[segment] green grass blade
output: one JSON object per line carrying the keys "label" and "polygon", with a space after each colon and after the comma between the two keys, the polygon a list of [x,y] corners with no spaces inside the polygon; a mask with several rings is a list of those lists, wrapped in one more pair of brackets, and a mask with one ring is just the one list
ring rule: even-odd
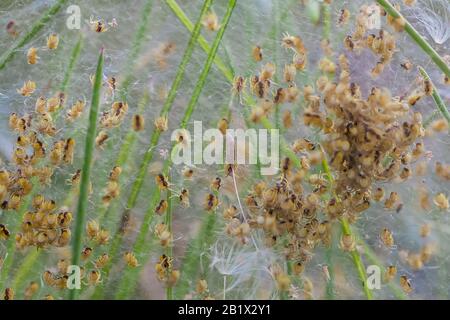
{"label": "green grass blade", "polygon": [[450,114],[443,100],[439,94],[434,84],[425,70],[421,67],[419,67],[419,71],[424,79],[425,80],[430,82],[432,86],[433,90],[432,93],[432,97],[439,111],[446,120],[450,129]]}
{"label": "green grass blade", "polygon": [[[166,0],[166,3],[173,12],[186,28],[192,33],[194,29],[194,25],[185,14],[179,6],[175,0]],[[214,63],[216,66],[231,83],[234,77],[234,72],[229,68],[225,64],[222,59],[217,56],[214,59]],[[207,53],[210,52],[210,46],[207,41],[204,37],[200,35],[197,41],[202,49]]]}
{"label": "green grass blade", "polygon": [[[168,206],[165,218],[165,223],[168,229],[172,236],[171,242],[173,243],[173,227],[172,223],[173,215],[172,209],[173,211],[173,201],[172,192],[169,188],[167,191],[167,196]],[[173,287],[171,286],[167,286],[166,289],[166,300],[173,300]],[[173,245],[171,244],[166,247],[165,254],[169,257],[173,257]],[[169,177],[169,181],[172,181],[171,177],[172,177],[169,173],[168,179]]]}
{"label": "green grass blade", "polygon": [[[356,230],[352,230],[358,243],[363,247],[365,255],[367,256],[368,261],[373,264],[379,266],[381,270],[385,270],[383,265],[379,259],[376,254],[367,244],[358,233]],[[402,300],[408,299],[408,297],[400,287],[393,281],[391,281],[387,284],[391,290],[396,298]]]}
{"label": "green grass blade", "polygon": [[[372,300],[373,296],[371,290],[367,286],[367,277],[366,270],[363,263],[360,255],[357,250],[353,250],[350,254],[351,256],[361,282],[364,293],[368,300]],[[330,184],[330,188],[331,190],[334,183],[334,179],[331,172],[328,162],[324,153],[322,163],[322,167],[325,173],[327,179]],[[345,217],[340,219],[343,234],[353,236],[352,230],[348,221]],[[335,198],[338,199],[338,198],[335,194]]]}
{"label": "green grass blade", "polygon": [[14,279],[11,286],[16,293],[21,288],[27,277],[29,272],[33,267],[38,259],[40,255],[41,251],[33,248],[31,248],[30,251],[23,260],[20,265],[20,267],[16,273],[14,277]]}
{"label": "green grass blade", "polygon": [[[236,4],[236,0],[230,0],[228,4],[227,11],[222,21],[221,26],[212,45],[206,61],[198,80],[184,115],[180,123],[180,128],[182,129],[186,128],[188,122],[194,111],[201,93],[214,60],[219,46],[229,22],[233,11]],[[159,189],[155,188],[152,196],[152,200],[144,217],[144,221],[141,226],[138,236],[133,247],[135,255],[142,258],[144,255],[148,258],[149,254],[145,244],[147,235],[149,230],[149,226],[153,218],[155,204],[158,202],[159,196]],[[167,176],[171,163],[171,159],[170,157],[165,161],[164,168],[164,172]],[[127,296],[121,293],[123,285],[120,283],[117,298],[118,300]],[[127,283],[129,275],[126,271],[123,277],[120,282]],[[133,274],[137,274],[137,270],[135,270]],[[142,265],[145,261],[141,261]]]}
{"label": "green grass blade", "polygon": [[140,22],[137,32],[136,32],[131,46],[131,50],[126,63],[126,68],[123,73],[124,73],[123,80],[121,81],[119,90],[121,93],[121,97],[125,101],[128,93],[128,88],[132,80],[133,76],[134,67],[141,49],[144,42],[144,38],[147,33],[148,23],[149,25],[151,11],[153,6],[153,0],[147,0],[147,1],[142,11]]}
{"label": "green grass blade", "polygon": [[[20,288],[25,280],[26,280],[30,271],[33,266],[35,261],[39,258],[41,251],[42,250],[30,251],[24,258],[24,261],[19,265],[18,269],[13,281],[13,289]],[[64,75],[64,79],[60,87],[60,91],[66,92],[68,86],[72,76],[74,68],[79,58],[81,51],[83,42],[83,38],[81,33],[77,42],[72,50],[68,66]],[[68,205],[69,201],[73,196],[73,188],[69,193],[64,201],[64,205]],[[55,122],[60,113],[58,112],[62,109],[58,109],[55,113],[54,118]],[[74,136],[77,132],[72,132],[69,136]]]}
{"label": "green grass blade", "polygon": [[72,76],[73,72],[74,69],[78,60],[83,44],[83,37],[81,33],[77,42],[72,50],[68,65],[62,82],[60,87],[60,91],[66,93],[68,85]]}
{"label": "green grass blade", "polygon": [[190,242],[182,262],[182,268],[179,283],[175,289],[175,299],[183,299],[188,294],[191,287],[190,284],[195,278],[194,278],[198,273],[199,269],[198,268],[200,263],[199,258],[201,254],[211,243],[210,239],[212,238],[217,219],[216,212],[204,213],[203,221],[201,223],[201,227],[195,238]]}
{"label": "green grass blade", "polygon": [[[104,51],[102,48],[98,60],[93,89],[91,106],[89,116],[89,123],[86,136],[85,144],[84,159],[81,176],[80,187],[77,209],[75,220],[75,229],[72,248],[72,265],[79,265],[83,239],[88,202],[89,190],[89,183],[91,171],[91,167],[94,151],[94,147],[97,128],[97,121],[99,109],[103,75]],[[72,290],[70,293],[70,298],[75,300],[78,290]]]}
{"label": "green grass blade", "polygon": [[[367,283],[367,277],[366,270],[363,263],[360,255],[358,251],[355,249],[350,253],[354,264],[356,268],[364,293],[368,300],[372,300],[373,298],[372,291],[368,288]],[[345,235],[352,235],[352,231],[347,219],[342,217],[341,221],[342,231]]]}
{"label": "green grass blade", "polygon": [[[291,159],[291,160],[297,168],[301,167],[300,161],[295,154],[289,147],[285,140],[280,136],[280,146],[282,153]],[[363,273],[359,274],[361,278],[362,277],[366,278],[365,270],[363,267],[361,270],[362,262],[360,258],[358,252],[352,257],[359,273],[360,273],[362,269]],[[265,117],[261,118],[261,122],[265,128],[269,130],[274,128],[270,121]],[[245,103],[251,107],[255,105],[255,102],[253,98],[247,94],[244,94],[244,99]],[[176,13],[177,17],[186,25],[184,20],[187,19],[182,11]],[[366,287],[364,291],[367,298],[369,299],[373,298],[371,292]],[[219,68],[227,79],[229,79],[224,72]]]}
{"label": "green grass blade", "polygon": [[0,270],[0,285],[1,293],[7,287],[6,284],[9,281],[10,277],[9,271],[13,264],[16,252],[16,244],[15,235],[19,232],[24,214],[27,210],[36,191],[37,179],[33,177],[32,182],[33,187],[31,192],[25,198],[17,211],[17,215],[14,216],[10,225],[9,226],[11,234],[9,238],[6,243],[6,249],[7,255],[4,257],[3,264]]}
{"label": "green grass blade", "polygon": [[25,35],[20,38],[5,52],[0,56],[0,71],[6,66],[7,62],[11,60],[15,54],[17,50],[21,48],[25,45],[32,39],[33,39],[40,30],[49,22],[51,18],[59,12],[61,8],[68,0],[58,0],[52,7],[48,9],[38,21],[34,23],[29,31]]}
{"label": "green grass blade", "polygon": [[404,30],[412,39],[433,61],[444,73],[448,77],[450,78],[450,68],[443,59],[434,49],[420,34],[411,24],[408,20],[404,18],[400,12],[393,6],[389,0],[376,0],[385,10],[388,14],[394,18],[402,18],[405,22]]}
{"label": "green grass blade", "polygon": [[[170,90],[160,113],[160,116],[167,116],[171,109],[179,88],[184,77],[186,68],[191,58],[198,38],[200,34],[202,18],[209,8],[213,0],[205,0],[203,5],[197,22],[194,28],[180,63]],[[137,198],[141,190],[144,179],[146,175],[147,169],[150,163],[153,158],[153,154],[155,147],[158,143],[160,136],[160,132],[155,129],[152,134],[150,140],[150,145],[144,155],[144,157],[135,180],[131,188],[131,192],[127,201],[127,210],[123,213],[122,221],[126,220],[130,210],[136,205]],[[111,252],[110,256],[114,258],[117,253],[121,242],[121,231],[119,230],[116,234],[112,244]],[[102,286],[99,286],[97,292],[93,295],[98,298]],[[110,265],[109,264],[105,269],[108,274]]]}
{"label": "green grass blade", "polygon": [[[191,57],[201,30],[201,20],[203,16],[207,11],[211,4],[212,0],[206,0],[203,5],[199,19],[194,28],[181,62],[178,68],[178,70],[162,109],[159,116],[167,116],[172,106],[178,91],[178,89],[184,77],[186,67],[189,62]],[[151,137],[151,143],[145,154],[136,179],[133,184],[131,192],[127,202],[127,208],[130,209],[134,207],[145,177],[147,169],[153,157],[154,149],[159,140],[160,134],[159,130],[154,130]]]}

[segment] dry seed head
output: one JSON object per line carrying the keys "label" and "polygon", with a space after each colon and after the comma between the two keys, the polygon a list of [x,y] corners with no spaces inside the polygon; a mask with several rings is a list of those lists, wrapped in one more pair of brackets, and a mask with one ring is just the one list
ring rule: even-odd
{"label": "dry seed head", "polygon": [[96,285],[100,283],[101,279],[101,275],[100,271],[96,270],[93,270],[89,272],[88,277],[88,281],[89,285],[95,286]]}
{"label": "dry seed head", "polygon": [[168,121],[167,117],[163,116],[156,118],[154,122],[155,126],[158,131],[163,132],[168,130]]}
{"label": "dry seed head", "polygon": [[215,177],[217,178],[214,178],[210,185],[211,190],[214,191],[219,191],[219,189],[220,189],[222,185],[222,181],[220,177]]}
{"label": "dry seed head", "polygon": [[407,294],[411,293],[413,289],[412,286],[411,282],[406,275],[402,275],[401,277],[400,275],[400,285],[403,291]]}
{"label": "dry seed head", "polygon": [[294,82],[296,77],[297,69],[295,65],[293,64],[285,64],[284,71],[284,81],[288,83]]}
{"label": "dry seed head", "polygon": [[397,273],[397,267],[393,265],[391,265],[387,267],[385,272],[384,277],[385,282],[389,282],[393,280],[395,277]]}
{"label": "dry seed head", "polygon": [[83,260],[87,260],[91,255],[93,251],[93,249],[89,247],[85,247],[82,251],[81,255],[82,259]]}
{"label": "dry seed head", "polygon": [[95,137],[95,142],[97,147],[102,148],[104,144],[109,137],[107,133],[104,131],[100,131],[96,138]]}
{"label": "dry seed head", "polygon": [[71,107],[67,113],[67,115],[66,119],[69,121],[73,121],[79,117],[83,111],[85,106],[85,101],[81,100],[77,100],[73,106]]}
{"label": "dry seed head", "polygon": [[389,210],[393,209],[396,203],[397,204],[400,200],[400,198],[397,192],[393,191],[394,192],[391,192],[388,199],[387,198],[384,204],[384,207]]}
{"label": "dry seed head", "polygon": [[27,97],[31,95],[36,89],[36,83],[33,81],[29,80],[23,83],[25,84],[19,89],[16,91],[19,93],[23,96]]}
{"label": "dry seed head", "polygon": [[53,33],[49,35],[47,39],[47,48],[52,50],[57,49],[59,42],[59,36],[55,33]]}
{"label": "dry seed head", "polygon": [[8,240],[10,236],[10,232],[9,231],[6,227],[5,225],[1,224],[0,225],[0,239],[3,240]]}
{"label": "dry seed head", "polygon": [[37,48],[32,47],[28,50],[27,55],[27,60],[28,64],[36,64],[39,59],[39,56],[37,54]]}
{"label": "dry seed head", "polygon": [[158,215],[162,215],[167,211],[168,205],[168,201],[164,199],[159,202],[160,203],[156,206],[155,210],[155,214],[156,212]]}
{"label": "dry seed head", "polygon": [[91,30],[96,32],[98,33],[102,33],[107,31],[108,29],[106,23],[102,20],[101,19],[97,20],[93,20],[92,17],[91,17],[89,22],[91,26]]}
{"label": "dry seed head", "polygon": [[132,126],[133,130],[138,132],[144,130],[145,124],[145,120],[143,116],[139,114],[135,114],[132,119]]}
{"label": "dry seed head", "polygon": [[301,54],[297,53],[293,55],[292,63],[298,71],[302,71],[306,68],[307,62],[307,58],[306,54]]}
{"label": "dry seed head", "polygon": [[14,298],[15,294],[13,289],[11,288],[6,288],[4,292],[3,299],[4,300],[14,300]]}
{"label": "dry seed head", "polygon": [[43,273],[43,278],[42,276],[44,283],[48,286],[54,286],[56,282],[53,273],[50,271],[48,270]]}
{"label": "dry seed head", "polygon": [[204,209],[207,211],[211,212],[215,210],[218,206],[219,205],[219,201],[216,195],[215,195],[211,193],[205,196],[204,205]]}
{"label": "dry seed head", "polygon": [[304,44],[301,38],[297,36],[292,36],[287,33],[285,33],[282,39],[282,47],[296,51],[296,53],[301,54],[305,54],[306,52],[306,48],[305,50]]}
{"label": "dry seed head", "polygon": [[229,123],[227,119],[225,118],[221,118],[223,119],[220,119],[217,126],[219,130],[220,130],[223,135],[225,135],[228,128]]}
{"label": "dry seed head", "polygon": [[423,88],[425,95],[430,96],[433,94],[433,90],[434,90],[433,86],[430,80],[429,79],[425,79],[423,83]]}
{"label": "dry seed head", "polygon": [[204,279],[199,279],[197,282],[196,286],[196,290],[197,294],[202,295],[208,292],[208,284],[206,280]]}
{"label": "dry seed head", "polygon": [[257,62],[261,61],[263,58],[263,52],[261,47],[257,45],[258,46],[254,46],[252,50],[252,55],[253,59]]}
{"label": "dry seed head", "polygon": [[217,31],[220,27],[218,20],[218,18],[215,12],[210,11],[203,17],[202,21],[202,25],[209,31]]}
{"label": "dry seed head", "polygon": [[89,238],[92,239],[96,238],[99,232],[100,228],[100,227],[97,221],[93,220],[89,220],[86,225],[86,232]]}
{"label": "dry seed head", "polygon": [[394,238],[392,233],[389,229],[385,228],[381,231],[380,236],[381,240],[384,245],[389,248],[393,247],[394,245]]}
{"label": "dry seed head", "polygon": [[182,189],[179,196],[180,203],[184,208],[188,208],[190,206],[189,191],[186,189]]}
{"label": "dry seed head", "polygon": [[344,8],[340,11],[339,15],[338,22],[337,21],[338,26],[342,26],[347,24],[350,18],[350,11],[348,9]]}
{"label": "dry seed head", "polygon": [[192,168],[186,167],[184,168],[182,173],[183,173],[184,178],[189,179],[191,179],[194,173],[194,170]]}
{"label": "dry seed head", "polygon": [[101,229],[98,233],[96,239],[98,243],[98,244],[102,245],[108,243],[110,236],[109,231],[105,230],[106,229]]}
{"label": "dry seed head", "polygon": [[234,218],[237,214],[237,208],[233,205],[224,210],[223,215],[224,219],[226,220],[230,220]]}
{"label": "dry seed head", "polygon": [[246,79],[241,76],[236,76],[233,81],[233,85],[232,89],[233,93],[238,95],[245,89],[246,83]]}
{"label": "dry seed head", "polygon": [[136,268],[138,266],[138,262],[134,254],[135,253],[130,252],[126,252],[124,255],[124,260],[128,266],[132,268]]}
{"label": "dry seed head", "polygon": [[447,197],[446,197],[444,193],[438,193],[433,199],[434,204],[440,209],[443,210],[448,210],[449,208],[449,201]]}
{"label": "dry seed head", "polygon": [[354,251],[356,247],[356,243],[354,237],[351,235],[343,234],[341,237],[340,242],[340,246],[343,251],[345,251],[349,252]]}
{"label": "dry seed head", "polygon": [[106,253],[102,253],[104,254],[100,255],[94,263],[94,264],[97,269],[101,269],[105,267],[109,260],[109,255]]}
{"label": "dry seed head", "polygon": [[166,190],[168,188],[169,184],[169,183],[167,179],[164,175],[160,173],[161,174],[159,174],[155,176],[155,180],[156,184],[160,190]]}
{"label": "dry seed head", "polygon": [[109,180],[112,181],[118,181],[120,176],[122,172],[122,168],[119,166],[114,166],[110,172],[109,175]]}
{"label": "dry seed head", "polygon": [[264,65],[261,71],[259,78],[260,82],[264,82],[268,80],[271,80],[275,73],[276,69],[275,65],[274,64],[269,62]]}

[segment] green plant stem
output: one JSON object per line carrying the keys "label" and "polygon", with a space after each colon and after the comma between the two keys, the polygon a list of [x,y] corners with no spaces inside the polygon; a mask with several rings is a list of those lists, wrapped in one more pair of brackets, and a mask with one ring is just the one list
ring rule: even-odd
{"label": "green plant stem", "polygon": [[[75,220],[75,229],[72,250],[72,265],[79,265],[85,226],[86,214],[88,205],[89,189],[89,184],[91,172],[91,167],[94,151],[94,147],[97,128],[97,121],[100,101],[103,73],[104,53],[102,48],[98,60],[93,89],[91,106],[89,116],[89,123],[86,136],[85,145],[84,157],[80,184],[80,188],[76,215]],[[70,299],[76,299],[78,290],[71,290],[70,295]]]}
{"label": "green plant stem", "polygon": [[[353,250],[351,253],[352,260],[357,270],[361,283],[362,287],[367,299],[372,300],[373,296],[371,290],[367,286],[367,277],[366,273],[365,268],[360,255],[357,250]],[[326,177],[330,184],[330,189],[333,189],[334,179],[331,172],[328,162],[324,153],[323,154],[322,166],[325,173]],[[344,216],[340,220],[343,233],[347,235],[353,236],[351,227],[348,221]],[[337,200],[338,198],[334,192],[334,196]]]}
{"label": "green plant stem", "polygon": [[[222,21],[221,26],[217,33],[208,55],[207,59],[195,87],[183,117],[178,128],[185,129],[194,111],[208,75],[217,53],[220,44],[236,4],[236,0],[229,0],[227,10]],[[155,188],[151,200],[150,205],[147,210],[137,238],[133,247],[136,256],[142,257],[145,254],[148,258],[149,252],[143,251],[146,249],[145,242],[151,221],[153,220],[155,206],[160,197],[160,192],[158,188]],[[169,156],[164,165],[163,174],[167,176],[171,165],[171,157]],[[129,273],[125,273],[121,280],[125,283],[128,281]],[[122,285],[119,283],[119,293],[120,295]],[[175,145],[173,145],[170,155],[175,149]],[[115,298],[123,297],[119,295]]]}
{"label": "green plant stem", "polygon": [[401,13],[393,6],[389,0],[376,0],[385,10],[389,15],[396,19],[399,18],[403,19],[405,23],[404,30],[412,39],[434,62],[444,73],[448,77],[450,77],[450,68],[443,59],[434,49],[420,34],[411,24],[407,19],[403,17]]}
{"label": "green plant stem", "polygon": [[432,97],[439,111],[446,120],[448,124],[450,130],[450,114],[443,100],[439,94],[435,86],[427,73],[423,68],[419,66],[418,68],[423,78],[431,83],[433,89],[432,93]]}
{"label": "green plant stem", "polygon": [[[17,293],[17,289],[21,287],[23,283],[27,278],[29,273],[35,262],[39,257],[42,251],[43,250],[33,250],[28,253],[24,258],[22,264],[21,262],[19,266],[13,281],[13,288]],[[60,87],[60,92],[66,92],[68,86],[72,76],[74,68],[79,58],[81,51],[84,39],[81,33],[77,42],[72,50],[69,63],[63,78],[64,79]],[[74,194],[74,187],[69,192],[63,203],[64,206],[68,206]],[[54,120],[55,122],[60,113],[60,109],[54,113]],[[70,135],[71,136],[77,132],[72,132]]]}
{"label": "green plant stem", "polygon": [[[289,147],[285,141],[281,136],[280,138],[280,146],[282,153],[289,157],[293,163],[297,168],[301,167],[300,161],[295,154]],[[365,270],[363,267],[362,262],[360,258],[358,253],[356,252],[352,257],[355,265],[358,270],[358,272],[363,271],[362,277],[366,278]],[[248,93],[243,93],[245,103],[250,106],[254,106],[255,102],[253,99]],[[269,130],[273,129],[273,125],[265,116],[260,121],[264,127]],[[186,25],[185,21],[187,18],[183,12],[177,12],[176,14],[182,22]],[[372,299],[372,295],[368,288],[364,285],[365,290],[364,291],[368,299]],[[227,77],[224,72],[224,76],[228,79],[233,79],[235,76]]]}
{"label": "green plant stem", "polygon": [[[166,3],[172,11],[188,30],[193,34],[194,27],[193,23],[192,23],[179,6],[175,0],[166,0]],[[228,81],[232,82],[234,77],[234,71],[228,68],[225,64],[217,55],[214,59],[214,63],[227,79]],[[211,48],[207,41],[204,37],[200,35],[197,40],[200,46],[204,51],[204,52],[208,54]]]}
{"label": "green plant stem", "polygon": [[31,248],[29,253],[26,256],[21,262],[20,267],[16,273],[12,282],[12,286],[11,286],[14,290],[14,291],[18,293],[18,291],[22,286],[26,279],[28,275],[28,272],[32,269],[40,255],[41,251],[34,248]]}
{"label": "green plant stem", "polygon": [[60,87],[60,91],[66,93],[68,85],[72,76],[75,67],[82,49],[83,43],[83,39],[84,41],[82,34],[80,33],[78,40],[72,50],[68,65],[62,82]]}
{"label": "green plant stem", "polygon": [[[202,220],[199,232],[189,241],[186,251],[184,255],[180,269],[181,273],[180,279],[175,289],[175,295],[176,299],[183,299],[186,294],[188,294],[190,286],[189,285],[197,275],[200,262],[199,258],[203,249],[211,244],[214,238],[214,231],[217,221],[216,212],[206,212]],[[232,95],[228,104],[225,109],[225,114],[224,116],[230,124],[231,118],[231,112],[230,108],[234,97]],[[219,193],[214,190],[214,195],[218,197]],[[224,145],[223,152],[227,149]],[[226,278],[224,278],[225,284],[226,282]]]}
{"label": "green plant stem", "polygon": [[10,269],[12,266],[15,258],[16,250],[16,244],[15,235],[19,232],[24,215],[27,210],[36,191],[37,181],[38,179],[34,178],[31,180],[32,184],[32,189],[30,193],[23,200],[20,206],[17,211],[17,215],[13,217],[12,216],[13,220],[9,227],[11,235],[7,241],[6,245],[6,249],[7,255],[4,257],[3,264],[0,270],[0,288],[2,293],[6,287],[6,283],[10,280],[9,273]]}
{"label": "green plant stem", "polygon": [[128,93],[128,88],[132,80],[133,76],[133,70],[137,60],[138,55],[141,50],[143,43],[145,43],[144,38],[146,36],[147,32],[148,25],[150,20],[150,16],[153,4],[153,0],[147,0],[145,5],[142,10],[140,21],[140,23],[134,37],[130,53],[127,58],[126,67],[123,73],[124,73],[123,79],[120,84],[120,88],[119,89],[122,100],[125,101]]}
{"label": "green plant stem", "polygon": [[[202,18],[209,8],[212,2],[211,0],[206,0],[203,5],[197,22],[194,28],[177,71],[169,93],[160,113],[160,117],[166,117],[170,111],[185,73],[186,68],[190,60],[198,38],[200,34]],[[131,210],[136,204],[137,198],[141,190],[144,179],[146,175],[148,166],[153,158],[154,150],[159,140],[161,134],[160,131],[155,129],[152,134],[150,140],[150,145],[145,153],[136,178],[131,188],[131,192],[128,198],[126,210],[122,216],[122,221],[126,221]],[[121,230],[118,230],[115,235],[110,252],[110,256],[113,257],[118,253],[122,239],[122,234]],[[151,220],[150,219],[147,224],[145,220],[142,226],[148,225],[147,226],[147,231]],[[111,265],[109,263],[105,269],[107,275]],[[100,291],[100,285],[96,291]],[[98,292],[94,295],[98,298]],[[153,215],[153,207],[152,209],[151,215]],[[120,295],[120,289],[117,294]]]}
{"label": "green plant stem", "polygon": [[[169,188],[167,191],[167,196],[168,206],[165,218],[165,225],[167,226],[167,230],[170,232],[171,236],[171,240],[166,248],[165,252],[166,256],[174,258],[173,257],[173,227],[172,223],[173,215],[173,203],[172,192]],[[173,300],[173,286],[171,285],[167,285],[166,288],[166,299],[169,300]],[[172,181],[171,176],[169,173],[169,181]]]}
{"label": "green plant stem", "polygon": [[[353,260],[353,262],[356,268],[361,282],[361,286],[363,287],[363,290],[368,300],[372,300],[373,298],[372,291],[368,288],[367,283],[367,277],[365,268],[360,255],[358,251],[356,249],[350,252],[350,254]],[[350,225],[345,217],[344,217],[340,219],[342,228],[342,232],[346,235],[353,236],[352,231]]]}
{"label": "green plant stem", "polygon": [[[335,299],[335,283],[334,266],[332,257],[334,254],[334,247],[332,242],[331,245],[325,249],[326,251],[326,258],[328,270],[330,278],[327,279],[326,288],[326,298],[330,300]],[[324,40],[330,41],[331,27],[331,14],[330,5],[326,3],[322,3],[321,6],[322,11],[323,35]],[[332,177],[329,171],[330,177],[328,177],[328,181],[332,181]],[[333,78],[333,76],[329,74],[325,74],[329,78]],[[328,166],[328,163],[324,163],[325,166]]]}
{"label": "green plant stem", "polygon": [[[358,233],[358,232],[354,230],[354,234],[357,241],[363,248],[368,260],[373,264],[379,266],[381,270],[384,270],[385,268],[373,250],[369,247],[365,241],[364,242]],[[408,297],[404,292],[395,282],[391,281],[389,281],[387,285],[388,285],[391,290],[396,298],[399,299],[403,300],[408,299]]]}
{"label": "green plant stem", "polygon": [[331,28],[331,12],[330,5],[326,3],[322,3],[322,6],[321,4],[323,15],[322,14],[323,20],[323,35],[324,39],[329,40],[330,40]]}
{"label": "green plant stem", "polygon": [[201,226],[199,231],[195,238],[190,242],[186,250],[186,253],[182,261],[182,268],[179,283],[175,289],[175,299],[183,299],[189,293],[190,285],[198,271],[198,267],[200,263],[199,257],[204,249],[211,242],[207,239],[211,239],[214,232],[214,227],[217,222],[217,214],[214,212],[210,213],[205,213],[201,222]]}
{"label": "green plant stem", "polygon": [[41,31],[41,30],[50,20],[54,16],[59,12],[62,7],[68,0],[58,0],[55,4],[46,11],[38,21],[34,23],[29,31],[21,37],[7,50],[0,56],[0,71],[6,66],[7,62],[11,60],[17,51],[28,43],[32,39],[36,36],[37,33]]}
{"label": "green plant stem", "polygon": [[[205,0],[205,1],[200,14],[199,19],[194,28],[176,75],[164,104],[160,113],[160,117],[164,117],[167,116],[172,106],[178,91],[178,89],[184,76],[186,67],[190,60],[198,38],[199,38],[201,27],[201,19],[207,11],[211,4],[211,0]],[[155,129],[150,139],[150,146],[146,151],[136,179],[133,184],[130,195],[127,202],[127,210],[133,209],[135,205],[143,184],[148,166],[152,160],[155,147],[159,141],[160,131]]]}
{"label": "green plant stem", "polygon": [[[129,157],[132,153],[137,137],[137,132],[133,130],[129,130],[125,136],[124,141],[121,145],[117,158],[115,162],[115,166],[121,167],[125,171],[127,170],[126,166],[128,162]],[[118,201],[118,199],[112,199],[105,207],[101,209],[98,215],[99,224],[101,225],[103,218],[108,217],[110,212],[114,206]],[[150,100],[150,96],[148,92],[145,92],[142,97],[138,104],[137,113],[140,114],[144,111]],[[122,187],[123,185],[123,176],[127,173],[123,172],[119,178],[119,186]]]}

